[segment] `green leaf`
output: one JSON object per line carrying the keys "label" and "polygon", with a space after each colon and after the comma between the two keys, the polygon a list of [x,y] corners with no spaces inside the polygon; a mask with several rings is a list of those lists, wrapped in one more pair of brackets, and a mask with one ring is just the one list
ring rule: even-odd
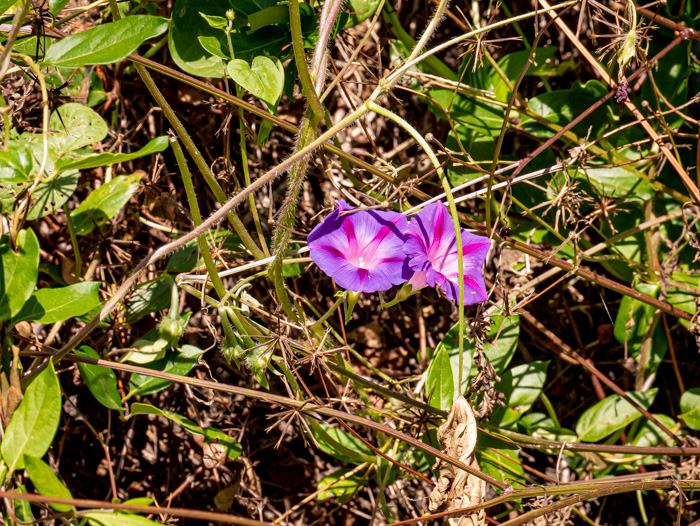
{"label": "green leaf", "polygon": [[130,176],[117,176],[108,183],[101,186],[92,192],[70,215],[73,226],[77,235],[86,235],[90,233],[97,227],[103,225],[118,213],[138,188],[138,182],[142,175],[134,175]]}
{"label": "green leaf", "polygon": [[[126,302],[126,309],[124,316],[126,323],[134,323],[150,313],[161,311],[169,307],[171,303],[171,286],[166,274],[164,274],[156,278],[141,285],[137,286]],[[168,268],[169,271],[176,272],[186,272],[192,269],[180,270],[173,270]],[[173,257],[182,252],[178,251]]]}
{"label": "green leaf", "polygon": [[[194,368],[197,363],[197,357],[186,357],[178,352],[171,352],[164,358],[156,361],[149,364],[147,368],[158,371],[179,375],[186,375]],[[138,374],[132,374],[130,381],[130,391],[127,397],[130,398],[135,395],[139,395],[143,396],[153,394],[161,391],[168,387],[172,382],[171,381]]]}
{"label": "green leaf", "polygon": [[67,37],[57,42],[48,50],[43,65],[51,65],[65,67],[77,67],[89,65],[108,64],[120,61],[135,51],[144,41],[162,34],[168,29],[168,20],[164,18],[146,15],[132,15],[117,21],[100,24],[90,30]]}
{"label": "green leaf", "polygon": [[[503,316],[492,316],[494,322],[486,336],[487,341],[484,342],[484,352],[495,371],[499,375],[504,371],[510,362],[517,348],[519,338],[520,322],[518,314],[507,317]],[[479,373],[474,365],[470,376],[474,376]]]}
{"label": "green leaf", "polygon": [[289,25],[289,10],[287,6],[281,5],[275,5],[265,8],[248,16],[248,24],[253,32],[265,27],[272,25]]}
{"label": "green leaf", "polygon": [[317,489],[324,488],[330,484],[333,484],[329,488],[325,489],[319,493],[317,499],[323,501],[335,498],[338,502],[343,503],[347,502],[352,496],[365,486],[367,479],[362,473],[356,473],[341,480],[338,480],[345,476],[352,470],[343,468],[332,473],[321,480],[317,485]]}
{"label": "green leaf", "polygon": [[227,452],[227,456],[231,459],[237,458],[241,454],[242,450],[238,441],[219,430],[211,427],[204,429],[199,426],[184,416],[165,410],[160,409],[150,404],[135,403],[131,405],[129,419],[136,415],[146,415],[150,414],[164,417],[174,422],[190,433],[205,436],[205,443],[212,442],[216,442],[223,446]]}
{"label": "green leaf", "polygon": [[69,0],[49,0],[49,12],[55,17],[59,15],[60,13],[69,2]]}
{"label": "green leaf", "polygon": [[[495,141],[493,137],[489,136],[484,136],[471,129],[461,124],[457,124],[454,131],[450,129],[446,141],[446,148],[451,151],[455,152],[455,157],[466,161],[459,146],[459,142],[464,149],[476,163],[492,162],[495,150]],[[472,180],[483,175],[483,173],[471,169],[456,162],[450,162],[446,167],[447,175],[451,186],[455,187],[467,181]]]}
{"label": "green leaf", "polygon": [[19,0],[0,0],[0,14],[3,14]]}
{"label": "green leaf", "polygon": [[[219,36],[219,38],[212,36],[199,36],[198,40],[203,49],[209,53],[224,60],[230,60],[231,57],[227,48],[227,42],[224,42]],[[223,72],[223,63],[220,68]]]}
{"label": "green leaf", "polygon": [[[645,420],[639,428],[634,437],[628,444],[635,447],[651,447],[659,445],[669,436],[658,426],[653,422],[649,420]],[[657,414],[653,416],[662,423],[667,429],[672,430],[676,425],[674,419],[666,415],[661,414]]]}
{"label": "green leaf", "polygon": [[[566,125],[585,111],[592,105],[599,100],[600,96],[597,92],[597,84],[583,85],[576,83],[571,89],[546,92],[529,100],[528,105],[530,110],[556,125],[554,128],[547,127],[525,114],[521,115],[521,127],[537,137],[546,138],[552,137],[557,129]],[[609,106],[602,106],[587,116],[571,130],[581,137],[585,137],[590,127],[594,136],[598,136],[606,125],[615,122]]]}
{"label": "green leaf", "polygon": [[[121,398],[117,386],[117,377],[115,372],[109,368],[96,365],[78,362],[78,369],[83,380],[93,395],[101,404],[109,409],[120,411],[124,410],[121,403]],[[89,346],[83,345],[78,349],[73,351],[76,355],[97,360],[101,358],[96,351]]]}
{"label": "green leaf", "polygon": [[[666,302],[692,315],[696,315],[697,307],[695,301],[696,295],[692,292],[686,289],[675,287],[669,285],[667,289]],[[699,278],[700,277],[678,272],[672,274],[671,278],[677,282],[689,286],[692,290],[696,290],[700,289]],[[690,321],[679,319],[678,321],[688,330]]]}
{"label": "green leaf", "polygon": [[200,16],[207,22],[209,26],[215,29],[225,29],[228,25],[228,21],[226,17],[220,16],[216,16],[208,15],[204,13],[200,12]]}
{"label": "green leaf", "polygon": [[[14,500],[13,504],[14,506],[14,512],[17,518],[20,521],[27,523],[31,522],[35,520],[31,508],[31,504],[28,500],[14,499],[10,499],[10,503]],[[15,490],[20,493],[28,493],[27,489],[25,485],[17,485]]]}
{"label": "green leaf", "polygon": [[[50,136],[49,143],[51,149],[57,153],[69,153],[80,148],[99,142],[106,138],[108,134],[108,126],[102,117],[93,110],[88,107],[78,103],[68,103],[61,106],[51,114],[49,122],[50,128],[62,133],[55,133]],[[40,134],[33,134],[32,142],[38,145],[41,140]]]}
{"label": "green leaf", "polygon": [[[554,61],[546,62],[555,56],[558,48],[555,46],[547,46],[543,47],[538,47],[535,51],[535,56],[528,68],[526,75],[537,75],[541,76],[552,75],[556,72],[556,64]],[[511,82],[515,82],[521,73],[527,60],[530,55],[530,50],[523,50],[505,54],[498,62],[499,66],[501,70]],[[507,102],[511,91],[506,83],[494,69],[489,68],[489,77],[497,99],[503,102]]]}
{"label": "green leaf", "polygon": [[51,359],[48,366],[34,380],[27,389],[21,403],[14,413],[4,435],[0,449],[2,457],[10,472],[24,467],[24,455],[29,455],[40,458],[44,456],[52,442],[58,427],[61,411],[61,393],[59,384]]}
{"label": "green leaf", "polygon": [[[53,44],[51,38],[44,36],[39,37],[35,36],[28,36],[26,37],[21,37],[16,39],[12,49],[13,53],[29,55],[28,56],[36,62],[43,60],[47,49]],[[28,66],[24,60],[18,57],[13,59],[16,64],[24,67]],[[7,41],[4,34],[3,37],[0,37],[0,41],[4,47]],[[39,45],[37,47],[37,41],[39,41]]]}
{"label": "green leaf", "polygon": [[354,464],[359,464],[365,462],[374,463],[376,458],[372,450],[356,437],[342,430],[334,428],[318,422],[310,417],[307,421],[316,441],[321,449],[338,460]]}
{"label": "green leaf", "polygon": [[98,292],[101,282],[80,282],[65,287],[57,288],[44,288],[34,291],[12,322],[16,323],[22,321],[37,321],[43,324],[49,324],[70,319],[88,313],[101,302]]}
{"label": "green leaf", "polygon": [[453,377],[453,398],[450,402],[450,406],[459,395],[464,393],[469,383],[470,373],[474,348],[465,341],[463,357],[462,378],[462,386],[459,385],[459,323],[458,323],[448,330],[443,339],[436,348],[436,356],[443,348],[448,354]]}
{"label": "green leaf", "polygon": [[[224,69],[221,58],[205,50],[203,46],[195,44],[199,38],[207,37],[218,41],[222,36],[220,30],[212,28],[201,15],[202,8],[206,5],[206,14],[214,16],[225,16],[225,12],[230,7],[228,0],[208,0],[205,4],[198,0],[177,0],[173,8],[168,37],[168,47],[175,63],[184,71],[190,74],[203,77],[223,77]],[[219,43],[219,49],[227,49],[227,44],[222,47]],[[224,54],[228,56],[227,50]]]}
{"label": "green leaf", "polygon": [[[233,3],[226,0],[209,0],[205,2],[198,0],[177,0],[173,9],[168,41],[168,46],[175,63],[186,72],[198,76],[220,78],[226,73],[220,57],[235,58],[249,61],[260,55],[275,56],[283,60],[290,51],[282,49],[290,43],[290,32],[288,22],[280,25],[259,24],[267,19],[263,16],[255,21],[255,29],[247,24],[251,16],[277,4],[276,0],[237,0]],[[227,9],[234,8],[236,15],[230,35],[234,57],[230,57],[228,42],[221,30],[212,28],[200,14],[224,17]],[[271,23],[277,19],[268,18]],[[202,45],[194,45],[198,40]]]}
{"label": "green leaf", "polygon": [[90,525],[93,526],[157,526],[160,524],[141,516],[133,514],[116,512],[100,512],[93,511],[89,512],[85,512],[82,516],[87,518]]}
{"label": "green leaf", "polygon": [[[56,175],[47,183],[41,183],[36,187],[31,196],[31,201],[26,220],[32,221],[50,214],[61,207],[75,191],[77,187],[79,176],[77,171]],[[0,201],[4,213],[11,212],[16,202],[15,198],[29,183],[15,183],[17,184],[0,185]],[[54,162],[58,157],[49,149],[49,160],[47,172],[51,173]]]}
{"label": "green leaf", "polygon": [[81,170],[121,163],[163,151],[168,148],[169,144],[168,136],[160,136],[148,142],[143,148],[135,152],[129,153],[100,153],[89,155],[75,159],[64,158],[57,161],[55,165],[55,170],[59,172],[70,170]]}
{"label": "green leaf", "polygon": [[656,193],[656,191],[650,182],[646,181],[630,171],[620,166],[601,168],[596,168],[591,165],[585,172],[578,175],[577,179],[590,181],[592,185],[601,195],[619,198],[623,197],[633,201],[643,201],[651,199]]}
{"label": "green leaf", "polygon": [[525,484],[524,474],[524,470],[517,451],[508,449],[498,449],[494,450],[477,448],[475,455],[482,472],[500,481],[505,481],[506,479],[517,480]]}
{"label": "green leaf", "polygon": [[426,396],[430,396],[430,405],[444,410],[450,408],[455,397],[455,386],[454,379],[450,357],[445,346],[437,351],[428,368],[425,389]]}
{"label": "green leaf", "polygon": [[[626,347],[638,363],[639,362],[644,341],[649,330],[655,308],[625,295],[621,300],[614,327],[614,335],[618,342]],[[668,345],[662,323],[657,323],[654,329],[649,350],[644,365],[645,369],[651,372],[656,371],[667,351]],[[652,297],[657,298],[661,285],[640,283],[633,288],[638,291]]]}
{"label": "green leaf", "polygon": [[685,423],[689,427],[694,430],[700,430],[700,387],[696,387],[687,390],[681,395],[680,406],[682,413],[680,417]]}
{"label": "green leaf", "polygon": [[[504,110],[499,106],[491,103],[478,100],[459,94],[455,95],[452,90],[442,89],[435,89],[427,93],[444,108],[448,110],[450,116],[453,120],[474,130],[481,135],[494,137],[499,135],[504,117]],[[431,111],[441,119],[445,119],[445,111],[429,101],[428,105]]]}
{"label": "green leaf", "polygon": [[34,166],[33,154],[31,149],[27,144],[21,141],[10,141],[7,150],[0,150],[0,181],[7,183],[12,183],[25,182],[29,180]]}
{"label": "green leaf", "polygon": [[[45,496],[72,499],[72,495],[68,488],[63,484],[53,471],[49,465],[39,458],[29,455],[24,455],[25,468],[34,486],[38,493]],[[71,512],[74,508],[72,505],[51,503],[49,505],[59,512]]]}
{"label": "green leaf", "polygon": [[238,59],[233,60],[229,62],[226,69],[229,76],[237,83],[253,95],[267,103],[271,107],[276,107],[283,91],[284,81],[284,72],[283,68],[270,58],[263,56],[253,58],[252,65],[248,65],[245,61]]}
{"label": "green leaf", "polygon": [[540,395],[546,379],[546,373],[549,361],[538,361],[520,365],[510,369],[503,374],[500,381],[494,387],[505,395],[506,408],[499,407],[493,414],[491,420],[491,424],[504,427],[511,425],[519,419],[521,415],[528,411]]}
{"label": "green leaf", "polygon": [[357,25],[374,15],[379,5],[381,0],[348,0],[345,4],[350,14],[349,18],[345,25],[345,28],[349,28]]}
{"label": "green leaf", "polygon": [[[604,438],[641,417],[641,413],[631,404],[618,394],[614,394],[600,401],[583,413],[577,423],[575,429],[580,441],[589,442],[595,442]],[[654,388],[644,392],[627,392],[626,394],[644,408],[648,409],[652,403],[659,388]]]}
{"label": "green leaf", "polygon": [[12,250],[9,233],[0,238],[0,261],[2,268],[0,287],[0,322],[8,320],[19,312],[34,290],[38,277],[39,251],[39,243],[32,229],[21,230],[17,238],[17,254]]}

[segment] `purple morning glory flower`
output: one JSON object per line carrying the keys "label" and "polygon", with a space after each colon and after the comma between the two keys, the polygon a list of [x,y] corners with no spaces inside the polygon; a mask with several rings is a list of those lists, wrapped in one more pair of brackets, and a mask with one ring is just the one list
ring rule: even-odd
{"label": "purple morning glory flower", "polygon": [[326,217],[322,223],[316,226],[308,236],[308,244],[311,258],[323,272],[332,277],[338,285],[348,290],[367,293],[387,290],[396,285],[403,284],[410,275],[404,265],[406,257],[403,250],[407,222],[406,217],[396,212],[384,211],[369,211],[365,210],[347,214],[341,213],[355,209],[343,201],[337,201],[338,208]]}
{"label": "purple morning glory flower", "polygon": [[[411,220],[406,231],[407,239],[404,245],[408,266],[416,273],[409,282],[416,289],[426,285],[442,288],[449,299],[455,300],[459,299],[459,283],[458,256],[455,229],[452,219],[443,203],[437,202],[425,207]],[[463,248],[464,304],[469,305],[485,301],[487,297],[482,268],[490,245],[488,238],[471,234],[462,229],[461,236]]]}

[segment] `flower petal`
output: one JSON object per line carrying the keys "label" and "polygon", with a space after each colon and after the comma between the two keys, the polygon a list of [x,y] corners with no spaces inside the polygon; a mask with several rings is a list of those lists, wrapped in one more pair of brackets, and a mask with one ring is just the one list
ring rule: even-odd
{"label": "flower petal", "polygon": [[322,223],[314,228],[307,238],[311,258],[323,272],[332,277],[340,287],[357,292],[373,292],[387,290],[391,287],[405,282],[410,275],[404,271],[406,257],[403,251],[407,221],[404,216],[395,212],[373,211],[364,210],[350,213],[341,212],[354,210],[343,201],[338,201],[338,207]]}
{"label": "flower petal", "polygon": [[[459,300],[459,270],[458,253],[454,225],[447,209],[444,204],[437,202],[425,206],[409,223],[404,248],[410,268],[418,272],[425,272],[425,281],[428,285],[442,288],[450,300]],[[487,295],[483,275],[483,265],[490,246],[490,239],[469,233],[462,229],[461,233],[463,253],[464,289],[464,304],[469,305],[487,300]]]}

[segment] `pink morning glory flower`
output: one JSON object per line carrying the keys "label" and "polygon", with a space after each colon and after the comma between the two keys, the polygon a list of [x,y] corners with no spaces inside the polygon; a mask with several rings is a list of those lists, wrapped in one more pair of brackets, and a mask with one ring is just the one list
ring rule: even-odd
{"label": "pink morning glory flower", "polygon": [[386,211],[363,210],[352,213],[342,213],[355,209],[343,201],[337,201],[338,208],[326,217],[322,223],[316,226],[308,236],[308,246],[310,250],[310,257],[323,272],[332,277],[339,286],[351,291],[368,293],[389,290],[392,286],[404,283],[411,273],[404,264],[406,257],[403,250],[407,222],[406,217],[396,212]]}
{"label": "pink morning glory flower", "polygon": [[[455,228],[451,216],[443,203],[438,202],[426,205],[409,223],[406,233],[407,239],[404,245],[404,251],[408,259],[408,265],[415,273],[409,282],[415,290],[426,286],[439,287],[444,291],[449,299],[456,301],[459,297],[459,280],[458,257]],[[483,275],[483,266],[490,244],[489,238],[471,234],[461,228],[461,237],[463,249],[464,305],[472,305],[487,300],[487,295]]]}

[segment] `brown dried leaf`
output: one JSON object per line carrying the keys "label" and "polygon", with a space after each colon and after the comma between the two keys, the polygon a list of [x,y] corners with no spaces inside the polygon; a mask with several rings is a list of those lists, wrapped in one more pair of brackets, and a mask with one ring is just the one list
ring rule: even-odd
{"label": "brown dried leaf", "polygon": [[9,383],[5,374],[0,373],[0,390],[2,406],[2,414],[7,426],[14,412],[21,402],[23,395],[20,383],[19,367],[19,349],[13,346],[13,360],[10,371],[9,378]]}
{"label": "brown dried leaf", "polygon": [[211,442],[203,444],[203,464],[208,469],[212,469],[220,467],[226,461],[227,457],[225,448],[216,442]]}
{"label": "brown dried leaf", "polygon": [[[483,480],[457,468],[439,459],[434,466],[440,473],[437,484],[430,495],[429,510],[433,513],[444,506],[447,511],[477,505],[482,502],[486,488]],[[473,411],[464,397],[460,396],[454,403],[446,420],[438,429],[438,439],[443,446],[446,454],[476,469],[480,469],[474,455],[477,439],[477,425]],[[484,524],[486,513],[482,510],[467,516],[455,517],[449,519],[450,526],[480,526]]]}

